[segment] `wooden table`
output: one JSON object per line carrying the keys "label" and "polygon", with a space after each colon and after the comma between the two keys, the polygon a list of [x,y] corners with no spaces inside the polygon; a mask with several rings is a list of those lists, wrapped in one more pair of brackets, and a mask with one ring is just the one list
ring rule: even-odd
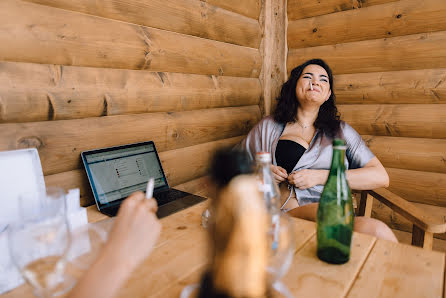
{"label": "wooden table", "polygon": [[[383,241],[367,235],[355,233],[353,237],[351,260],[345,265],[330,265],[317,259],[316,254],[315,223],[295,219],[296,251],[293,263],[289,271],[282,281],[286,284],[295,297],[393,297],[444,297],[445,269],[445,254],[406,245]],[[206,201],[186,210],[162,219],[163,230],[156,247],[149,258],[137,269],[120,292],[119,297],[178,297],[182,289],[189,284],[197,283],[206,265],[207,242],[206,231],[201,225],[201,214],[207,205]],[[0,297],[32,297],[30,286],[24,285]],[[89,212],[89,221],[95,221],[105,218],[92,208]]]}

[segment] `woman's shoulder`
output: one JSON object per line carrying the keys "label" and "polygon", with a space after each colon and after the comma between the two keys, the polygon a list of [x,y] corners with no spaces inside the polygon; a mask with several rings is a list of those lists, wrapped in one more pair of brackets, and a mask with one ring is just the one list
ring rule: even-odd
{"label": "woman's shoulder", "polygon": [[257,126],[264,127],[278,128],[283,126],[284,125],[276,121],[272,115],[270,115],[263,118],[258,122]]}
{"label": "woman's shoulder", "polygon": [[350,125],[346,122],[341,120],[340,123],[341,137],[346,141],[347,145],[350,143],[355,143],[361,140],[363,140],[362,139],[359,133]]}

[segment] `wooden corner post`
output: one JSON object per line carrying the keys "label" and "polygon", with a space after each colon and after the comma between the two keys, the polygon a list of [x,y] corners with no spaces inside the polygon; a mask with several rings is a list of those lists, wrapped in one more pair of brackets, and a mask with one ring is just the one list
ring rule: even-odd
{"label": "wooden corner post", "polygon": [[260,50],[263,60],[262,70],[259,78],[262,84],[263,94],[260,106],[263,115],[270,115],[275,105],[275,100],[280,93],[282,84],[285,82],[287,73],[286,70],[287,44],[286,36],[287,20],[287,13],[286,0],[262,0],[262,10],[260,16],[259,21],[263,34]]}

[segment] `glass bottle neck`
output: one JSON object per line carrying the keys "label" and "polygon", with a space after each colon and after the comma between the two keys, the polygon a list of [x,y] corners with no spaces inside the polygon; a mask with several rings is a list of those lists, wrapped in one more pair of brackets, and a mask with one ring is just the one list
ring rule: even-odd
{"label": "glass bottle neck", "polygon": [[333,152],[332,162],[329,176],[335,176],[339,174],[340,173],[344,173],[345,171],[345,163],[344,165],[345,157],[345,150],[339,149],[334,149]]}

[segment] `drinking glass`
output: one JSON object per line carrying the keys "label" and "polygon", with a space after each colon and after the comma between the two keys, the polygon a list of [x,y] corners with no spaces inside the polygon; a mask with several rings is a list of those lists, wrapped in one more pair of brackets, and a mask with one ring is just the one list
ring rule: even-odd
{"label": "drinking glass", "polygon": [[295,244],[294,231],[292,221],[288,215],[284,213],[282,213],[273,228],[268,231],[270,244],[269,257],[267,266],[268,280],[272,288],[273,288],[286,297],[292,297],[287,288],[280,280],[288,271],[293,259],[295,248]]}
{"label": "drinking glass", "polygon": [[50,187],[43,193],[23,194],[19,199],[19,212],[20,220],[11,224],[8,230],[9,250],[12,261],[23,277],[33,288],[35,295],[39,297],[49,297],[61,295],[71,289],[74,284],[75,280],[64,274],[67,253],[71,242],[71,238],[66,215],[66,211],[65,192],[60,188]]}

